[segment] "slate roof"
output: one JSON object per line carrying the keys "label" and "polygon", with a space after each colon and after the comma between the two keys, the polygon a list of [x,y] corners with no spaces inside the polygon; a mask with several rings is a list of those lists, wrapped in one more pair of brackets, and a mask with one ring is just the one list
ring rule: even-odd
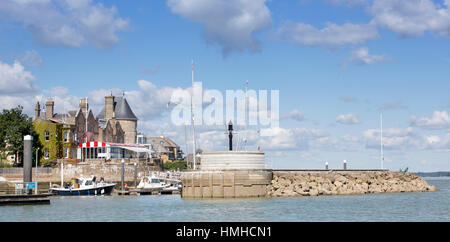
{"label": "slate roof", "polygon": [[[134,113],[133,112],[127,101],[124,97],[114,97],[114,105],[113,103],[114,108],[115,118],[118,119],[134,120],[138,120]],[[104,119],[105,109],[105,105],[97,116],[97,119]]]}
{"label": "slate roof", "polygon": [[178,145],[168,137],[146,137],[146,140],[147,144],[152,144],[152,146],[153,150],[157,153],[166,153],[170,152],[168,148],[170,147],[174,148],[178,148]]}
{"label": "slate roof", "polygon": [[146,137],[146,139],[147,143],[151,143],[163,145],[165,147],[170,147],[177,148],[178,146],[174,141],[167,137]]}

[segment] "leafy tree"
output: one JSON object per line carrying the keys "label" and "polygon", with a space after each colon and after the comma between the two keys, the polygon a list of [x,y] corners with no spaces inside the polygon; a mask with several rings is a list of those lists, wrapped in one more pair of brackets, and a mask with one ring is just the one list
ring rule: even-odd
{"label": "leafy tree", "polygon": [[164,169],[171,170],[186,170],[187,168],[187,162],[185,161],[181,161],[181,160],[179,161],[175,161],[167,163],[164,164]]}
{"label": "leafy tree", "polygon": [[27,115],[22,113],[23,107],[19,105],[18,107],[10,109],[3,109],[3,111],[0,115],[0,151],[8,153],[8,155],[15,155],[15,159],[14,166],[23,166],[23,137],[26,135],[33,135],[33,154],[35,154],[37,148],[40,147],[40,154],[42,151],[41,145],[39,139],[39,135],[35,132],[33,127],[32,118],[28,117]]}

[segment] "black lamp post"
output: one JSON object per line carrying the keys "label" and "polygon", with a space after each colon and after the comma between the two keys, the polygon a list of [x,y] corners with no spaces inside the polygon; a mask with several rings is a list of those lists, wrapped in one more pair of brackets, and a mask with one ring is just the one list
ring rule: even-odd
{"label": "black lamp post", "polygon": [[232,133],[233,129],[233,125],[231,121],[231,119],[228,125],[229,139],[229,150],[231,151],[233,150],[232,143],[233,134]]}

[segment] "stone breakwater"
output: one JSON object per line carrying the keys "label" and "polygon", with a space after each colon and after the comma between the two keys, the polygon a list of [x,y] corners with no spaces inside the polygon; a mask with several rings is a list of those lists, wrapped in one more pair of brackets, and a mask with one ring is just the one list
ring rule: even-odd
{"label": "stone breakwater", "polygon": [[380,193],[415,192],[419,192],[438,191],[435,187],[430,185],[420,177],[411,173],[407,173],[387,171],[294,171],[274,171],[272,180],[267,189],[267,196],[272,197],[310,196],[329,195],[346,195],[357,194]]}

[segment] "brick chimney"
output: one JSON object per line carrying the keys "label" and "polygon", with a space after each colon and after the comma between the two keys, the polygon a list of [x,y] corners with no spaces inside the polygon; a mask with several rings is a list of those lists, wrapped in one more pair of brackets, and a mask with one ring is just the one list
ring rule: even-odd
{"label": "brick chimney", "polygon": [[39,118],[40,117],[40,113],[41,109],[40,110],[40,105],[39,100],[36,104],[35,109],[35,120]]}
{"label": "brick chimney", "polygon": [[87,99],[88,98],[83,98],[81,99],[80,100],[79,107],[83,113],[83,115],[86,115],[86,111],[88,110],[89,106]]}
{"label": "brick chimney", "polygon": [[54,108],[54,102],[51,98],[47,100],[45,104],[46,105],[45,116],[47,120],[53,118]]}
{"label": "brick chimney", "polygon": [[105,113],[104,115],[105,119],[109,119],[114,118],[114,96],[110,95],[112,96],[105,96]]}

